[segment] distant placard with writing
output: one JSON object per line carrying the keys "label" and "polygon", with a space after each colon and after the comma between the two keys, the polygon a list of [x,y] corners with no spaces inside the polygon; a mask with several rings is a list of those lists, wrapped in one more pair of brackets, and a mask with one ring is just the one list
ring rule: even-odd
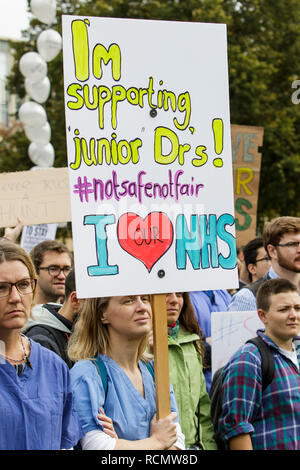
{"label": "distant placard with writing", "polygon": [[63,46],[67,142],[75,265],[77,292],[84,297],[146,293],[161,293],[173,290],[189,290],[233,287],[237,285],[236,256],[228,82],[226,25],[87,17],[63,16]]}
{"label": "distant placard with writing", "polygon": [[16,225],[18,216],[21,219],[24,225],[35,225],[45,223],[51,223],[66,222],[71,220],[68,172],[68,168],[53,168],[31,171],[4,173],[0,174],[0,227],[12,227]]}
{"label": "distant placard with writing", "polygon": [[263,127],[231,125],[233,173],[234,180],[236,231],[237,245],[241,247],[256,236],[257,214],[257,208],[261,162],[261,154],[259,150],[263,143]]}
{"label": "distant placard with writing", "polygon": [[260,320],[256,311],[243,311],[239,312],[213,312],[211,315],[211,323],[212,355],[212,373],[217,372],[215,371],[226,364],[230,358],[237,350],[241,346],[249,339],[256,336],[256,331],[259,329],[264,329],[264,325]]}
{"label": "distant placard with writing", "polygon": [[27,226],[23,228],[21,237],[20,244],[28,253],[38,244],[46,240],[54,240],[56,235],[57,228],[57,224],[40,224]]}

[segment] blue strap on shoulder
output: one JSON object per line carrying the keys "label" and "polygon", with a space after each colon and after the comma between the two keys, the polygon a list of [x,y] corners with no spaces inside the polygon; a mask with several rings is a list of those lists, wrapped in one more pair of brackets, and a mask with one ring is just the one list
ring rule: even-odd
{"label": "blue strap on shoulder", "polygon": [[153,365],[149,362],[145,362],[145,364],[153,378],[154,382],[155,381],[155,377]]}
{"label": "blue strap on shoulder", "polygon": [[[96,366],[99,374],[101,378],[103,386],[105,393],[105,400],[107,395],[108,384],[107,371],[103,361],[100,356],[96,356],[92,361]],[[153,365],[149,362],[144,362],[154,381],[155,381],[155,377]]]}
{"label": "blue strap on shoulder", "polygon": [[102,361],[101,357],[97,356],[91,361],[96,365],[98,372],[101,378],[105,394],[105,399],[106,399],[108,384],[107,373],[106,368],[103,361]]}

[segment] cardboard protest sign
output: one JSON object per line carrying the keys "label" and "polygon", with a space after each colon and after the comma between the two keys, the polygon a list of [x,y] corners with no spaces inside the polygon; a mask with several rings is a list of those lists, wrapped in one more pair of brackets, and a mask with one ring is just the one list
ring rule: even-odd
{"label": "cardboard protest sign", "polygon": [[211,323],[212,333],[211,337],[212,343],[212,374],[214,374],[218,369],[226,364],[230,358],[237,350],[241,346],[249,339],[256,336],[256,331],[259,329],[264,329],[264,325],[260,320],[256,311],[243,311],[239,312],[212,312],[211,317]]}
{"label": "cardboard protest sign", "polygon": [[263,127],[245,126],[231,125],[232,145],[232,152],[234,183],[236,226],[237,246],[244,246],[252,239],[256,237],[257,205],[259,188],[261,161],[261,153],[258,152],[263,143]]}
{"label": "cardboard protest sign", "polygon": [[21,219],[24,225],[33,225],[71,221],[69,187],[68,172],[68,168],[51,168],[32,171],[5,173],[0,174],[0,227],[12,227],[16,225],[18,216]]}
{"label": "cardboard protest sign", "polygon": [[106,18],[63,16],[63,48],[67,141],[71,207],[77,293],[79,297],[92,297],[206,289],[229,288],[237,286],[236,256],[229,105],[226,30],[226,25]]}

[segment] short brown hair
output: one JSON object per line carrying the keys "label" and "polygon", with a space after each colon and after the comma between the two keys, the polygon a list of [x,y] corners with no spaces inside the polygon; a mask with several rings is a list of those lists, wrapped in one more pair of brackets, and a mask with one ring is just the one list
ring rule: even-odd
{"label": "short brown hair", "polygon": [[36,273],[34,265],[31,258],[25,250],[19,245],[13,242],[3,238],[0,241],[0,263],[8,261],[19,261],[23,263],[27,267],[29,274],[32,279],[36,279]]}
{"label": "short brown hair", "polygon": [[267,252],[267,246],[270,244],[274,246],[278,245],[282,237],[287,233],[300,233],[300,217],[282,216],[284,217],[279,217],[267,223],[264,228],[263,234],[264,246]]}
{"label": "short brown hair", "polygon": [[271,296],[282,293],[293,292],[298,292],[297,286],[290,281],[286,279],[282,278],[277,278],[275,279],[271,279],[262,283],[258,290],[256,297],[257,309],[262,309],[260,310],[268,311],[270,307],[271,303]]}
{"label": "short brown hair", "polygon": [[65,300],[67,300],[72,292],[76,291],[75,277],[75,273],[73,269],[72,269],[67,276],[65,280],[65,297],[64,295]]}
{"label": "short brown hair", "polygon": [[259,249],[264,246],[263,240],[262,237],[256,237],[248,242],[246,246],[243,249],[244,259],[247,271],[249,281],[252,282],[252,275],[248,268],[249,264],[256,264],[256,260],[258,252]]}
{"label": "short brown hair", "polygon": [[71,262],[73,265],[73,257],[72,253],[67,246],[60,242],[56,240],[46,240],[39,243],[31,250],[30,255],[35,266],[36,271],[38,272],[41,265],[44,257],[44,253],[48,251],[53,251],[59,253],[67,253],[70,257]]}
{"label": "short brown hair", "polygon": [[6,239],[2,238],[0,240],[0,264],[11,261],[20,261],[25,265],[28,270],[30,278],[36,281],[37,277],[35,268],[31,258],[27,252],[18,244]]}

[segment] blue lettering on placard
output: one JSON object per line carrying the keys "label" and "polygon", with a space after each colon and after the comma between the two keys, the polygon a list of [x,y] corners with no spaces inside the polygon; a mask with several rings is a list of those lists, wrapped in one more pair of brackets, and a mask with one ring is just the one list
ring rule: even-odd
{"label": "blue lettering on placard", "polygon": [[236,245],[236,241],[232,234],[226,231],[225,227],[228,225],[232,226],[234,223],[234,217],[230,214],[222,214],[219,218],[217,224],[217,231],[219,238],[223,240],[228,245],[229,249],[229,254],[226,259],[220,252],[219,257],[219,263],[223,269],[232,269],[236,267],[237,261]]}
{"label": "blue lettering on placard", "polygon": [[[177,268],[181,270],[185,270],[188,256],[193,267],[196,270],[200,269],[200,264],[202,269],[214,268],[235,269],[237,261],[236,250],[236,244],[234,236],[230,233],[226,231],[226,225],[234,225],[234,217],[229,214],[223,214],[217,219],[216,214],[202,215],[193,214],[190,218],[190,228],[183,214],[179,214],[176,220],[176,260]],[[221,240],[229,247],[229,253],[226,258],[219,250],[218,241]]]}
{"label": "blue lettering on placard", "polygon": [[[200,215],[200,219],[199,221],[200,225],[201,241],[201,265],[202,269],[206,269],[210,267],[216,268],[219,266],[218,257],[217,231],[216,215],[210,214],[208,217],[208,223],[206,215]],[[209,255],[209,250],[210,252],[210,258]]]}
{"label": "blue lettering on placard", "polygon": [[191,221],[190,223],[191,229],[189,232],[184,214],[180,214],[177,218],[176,223],[176,261],[178,269],[186,269],[186,255],[188,255],[194,269],[200,269],[200,248],[199,229],[198,218],[196,214],[191,215]]}
{"label": "blue lettering on placard", "polygon": [[[187,270],[187,259],[188,257],[194,270],[213,268],[234,269],[237,263],[236,246],[235,238],[225,227],[234,225],[234,217],[230,214],[221,214],[218,220],[216,214],[191,214],[189,224],[183,214],[178,214],[175,225],[176,235],[176,246],[175,251],[177,270]],[[98,264],[87,268],[89,276],[94,276],[115,275],[119,273],[119,265],[109,265],[108,260],[108,249],[107,245],[108,239],[106,231],[108,225],[115,224],[115,216],[112,214],[105,215],[87,215],[84,219],[84,225],[94,225],[95,229],[96,253]],[[223,253],[219,250],[218,242],[223,241],[222,248],[228,246],[228,255],[225,257]]]}
{"label": "blue lettering on placard", "polygon": [[90,266],[87,269],[90,276],[114,275],[118,274],[119,270],[118,265],[110,266],[108,262],[107,237],[106,230],[107,225],[115,223],[115,215],[87,215],[84,219],[84,225],[95,225],[96,247],[98,265]]}

